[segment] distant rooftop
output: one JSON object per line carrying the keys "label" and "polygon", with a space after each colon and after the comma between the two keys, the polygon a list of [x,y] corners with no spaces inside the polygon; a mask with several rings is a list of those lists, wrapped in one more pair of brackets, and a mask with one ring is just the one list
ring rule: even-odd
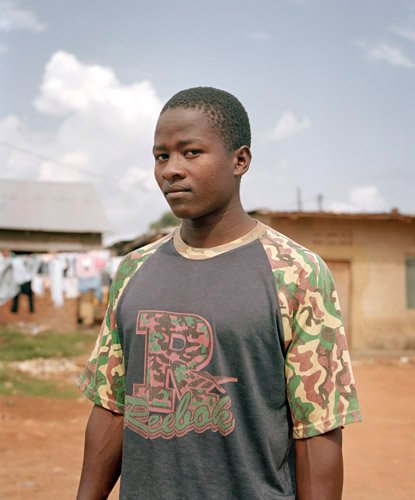
{"label": "distant rooftop", "polygon": [[397,208],[393,208],[390,212],[378,213],[371,213],[361,212],[357,213],[322,211],[276,211],[265,209],[258,209],[250,211],[249,214],[253,217],[260,215],[272,217],[291,219],[304,219],[317,218],[326,219],[349,220],[373,220],[411,222],[415,222],[415,215],[401,214]]}
{"label": "distant rooftop", "polygon": [[90,184],[74,183],[30,181],[0,180],[0,229],[59,232],[94,233],[100,233],[109,229],[109,224],[94,187]]}

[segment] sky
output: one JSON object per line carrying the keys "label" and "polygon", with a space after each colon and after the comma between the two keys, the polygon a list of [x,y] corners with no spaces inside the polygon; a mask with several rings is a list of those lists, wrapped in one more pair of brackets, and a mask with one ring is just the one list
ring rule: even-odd
{"label": "sky", "polygon": [[396,207],[403,213],[415,214],[415,0],[121,0],[52,0],[0,1],[0,179],[10,179],[92,183],[97,190],[111,226],[106,241],[142,234],[168,207],[154,182],[152,149],[154,126],[163,103],[179,90],[199,85],[217,87],[235,94],[246,107],[251,121],[253,162],[242,183],[242,200],[246,209],[297,210],[300,191],[303,210],[317,210],[319,194],[323,196],[323,209],[344,212],[384,212]]}

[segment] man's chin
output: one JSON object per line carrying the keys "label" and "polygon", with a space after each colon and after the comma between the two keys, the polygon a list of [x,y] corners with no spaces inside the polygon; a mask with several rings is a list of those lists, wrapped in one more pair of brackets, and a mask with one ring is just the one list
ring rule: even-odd
{"label": "man's chin", "polygon": [[195,218],[192,212],[192,211],[185,207],[175,206],[173,206],[169,205],[171,210],[174,215],[175,216],[180,219],[190,219]]}
{"label": "man's chin", "polygon": [[173,214],[180,219],[185,220],[196,220],[203,219],[209,216],[209,212],[198,209],[195,207],[192,208],[188,206],[176,204],[177,205],[171,204],[170,208]]}
{"label": "man's chin", "polygon": [[183,220],[189,220],[194,218],[188,211],[172,210],[172,212],[175,216],[176,217]]}

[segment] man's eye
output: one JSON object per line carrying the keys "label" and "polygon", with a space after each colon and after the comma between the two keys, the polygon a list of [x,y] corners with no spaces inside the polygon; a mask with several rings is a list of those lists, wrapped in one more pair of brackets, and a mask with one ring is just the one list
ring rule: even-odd
{"label": "man's eye", "polygon": [[155,160],[158,161],[166,161],[168,159],[168,155],[164,153],[160,154],[155,155]]}
{"label": "man's eye", "polygon": [[200,154],[201,152],[202,151],[197,149],[193,149],[185,152],[185,157],[187,158],[191,158]]}

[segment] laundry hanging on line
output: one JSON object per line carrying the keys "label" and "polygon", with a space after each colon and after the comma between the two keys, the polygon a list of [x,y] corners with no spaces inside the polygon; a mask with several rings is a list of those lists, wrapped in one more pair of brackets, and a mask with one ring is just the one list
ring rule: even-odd
{"label": "laundry hanging on line", "polygon": [[[11,299],[16,299],[11,306],[19,312],[19,300],[22,293],[27,296],[30,310],[34,310],[34,296],[44,296],[46,290],[49,290],[55,307],[62,307],[66,299],[75,299],[81,294],[91,290],[100,303],[103,299],[103,287],[108,287],[114,274],[114,268],[118,266],[120,257],[112,257],[108,250],[97,250],[89,252],[49,254],[15,255],[5,257],[0,254],[0,306]],[[24,292],[20,289],[24,284]]]}

